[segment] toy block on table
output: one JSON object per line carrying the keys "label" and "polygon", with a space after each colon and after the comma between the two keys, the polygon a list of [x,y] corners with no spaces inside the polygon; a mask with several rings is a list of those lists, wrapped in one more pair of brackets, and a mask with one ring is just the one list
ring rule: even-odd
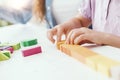
{"label": "toy block on table", "polygon": [[9,46],[10,46],[14,49],[12,50],[19,50],[21,47],[20,43],[10,43]]}
{"label": "toy block on table", "polygon": [[0,51],[8,50],[8,52],[9,50],[12,54],[14,50],[13,47],[9,46],[0,46]]}
{"label": "toy block on table", "polygon": [[38,46],[36,47],[27,49],[22,51],[24,57],[30,56],[36,54],[43,52],[42,51],[40,46]]}
{"label": "toy block on table", "polygon": [[62,44],[60,45],[59,46],[59,50],[70,56],[71,56],[71,50],[69,46],[70,45]]}
{"label": "toy block on table", "polygon": [[100,60],[101,61],[103,57],[104,56],[96,55],[94,56],[93,56],[86,58],[86,62],[87,66],[88,66],[97,71],[97,62],[98,64]]}
{"label": "toy block on table", "polygon": [[[19,50],[21,48],[20,43],[2,43],[1,45],[0,43],[0,47],[12,47],[13,48],[8,50],[11,50],[11,52],[14,50]],[[6,49],[7,49],[8,48],[6,48]]]}
{"label": "toy block on table", "polygon": [[8,47],[6,50],[10,51],[12,54],[14,50],[13,47]]}
{"label": "toy block on table", "polygon": [[10,58],[11,58],[11,52],[9,51],[1,51],[1,53],[5,55]]}
{"label": "toy block on table", "polygon": [[[111,68],[113,71],[113,67],[118,66],[120,66],[120,62],[113,60],[104,56],[98,54],[92,51],[87,48],[83,47],[79,45],[73,45],[61,43],[61,44],[58,45],[61,51],[67,54],[67,55],[71,55],[70,56],[75,58],[79,60],[81,62],[85,64],[99,72],[109,77],[111,77],[112,72],[111,74]],[[120,70],[120,67],[119,68]],[[120,74],[120,71],[119,72]]]}
{"label": "toy block on table", "polygon": [[63,52],[68,52],[67,55],[69,52],[69,56],[70,55],[78,60],[83,63],[86,63],[86,58],[89,58],[87,57],[98,55],[98,54],[86,48],[79,45],[73,45],[67,44],[63,44],[59,46],[63,49],[60,49],[65,51]]}
{"label": "toy block on table", "polygon": [[56,45],[57,49],[60,49],[60,45],[65,43],[65,40],[64,40],[60,42],[56,42],[58,43]]}
{"label": "toy block on table", "polygon": [[120,62],[113,60],[104,56],[98,55],[90,57],[89,56],[86,60],[86,64],[90,67],[97,71],[102,73],[103,74],[109,76],[107,77],[111,77],[111,75],[110,71],[113,66],[117,66],[120,65]]}
{"label": "toy block on table", "polygon": [[120,66],[120,62],[115,61],[111,59],[106,58],[102,60],[97,64],[97,71],[100,72],[105,75],[109,77],[111,77],[111,73],[110,72],[111,68],[116,66]]}
{"label": "toy block on table", "polygon": [[114,66],[116,67],[112,67],[110,73],[111,71],[111,75],[114,80],[120,80],[120,66]]}
{"label": "toy block on table", "polygon": [[10,59],[11,55],[10,57],[10,52],[8,51],[1,51],[0,54],[0,61],[2,61]]}
{"label": "toy block on table", "polygon": [[37,40],[38,39],[34,39],[30,40],[22,41],[22,45],[25,47],[35,45],[38,43]]}

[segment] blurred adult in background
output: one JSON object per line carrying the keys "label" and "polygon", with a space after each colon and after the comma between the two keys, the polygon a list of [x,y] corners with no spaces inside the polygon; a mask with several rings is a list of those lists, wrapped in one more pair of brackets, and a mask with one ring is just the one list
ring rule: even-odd
{"label": "blurred adult in background", "polygon": [[73,17],[78,13],[78,9],[80,4],[82,0],[68,0],[70,1],[63,0],[65,1],[61,0],[33,0],[35,1],[34,4],[33,12],[37,19],[39,19],[41,21],[47,20],[46,21],[48,25],[48,28],[52,28],[58,24],[62,23],[68,20]]}
{"label": "blurred adult in background", "polygon": [[[10,22],[14,24],[15,23],[22,23],[24,24],[28,22],[28,23],[30,22],[37,23],[37,22],[39,23],[45,21],[46,21],[48,26],[46,27],[51,28],[52,28],[57,24],[59,24],[67,20],[75,15],[78,11],[78,7],[80,2],[81,4],[81,0],[75,0],[77,1],[71,0],[62,2],[64,1],[60,0],[5,0],[1,2],[5,2],[5,3],[1,5],[0,3],[0,19],[2,19]],[[35,17],[36,19],[33,18]]]}
{"label": "blurred adult in background", "polygon": [[13,24],[17,23],[21,23],[24,24],[31,19],[32,15],[32,0],[3,0],[5,1],[1,1],[0,4],[0,19],[8,22]]}
{"label": "blurred adult in background", "polygon": [[57,24],[52,11],[52,1],[54,0],[35,0],[34,5],[33,12],[35,15],[35,17],[41,21],[46,20],[47,24],[48,24],[48,28],[52,28],[53,27]]}

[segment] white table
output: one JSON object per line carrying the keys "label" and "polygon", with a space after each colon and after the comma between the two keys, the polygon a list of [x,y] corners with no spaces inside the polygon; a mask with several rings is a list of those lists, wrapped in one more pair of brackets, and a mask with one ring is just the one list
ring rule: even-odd
{"label": "white table", "polygon": [[[93,70],[85,65],[81,63],[75,59],[64,54],[56,49],[55,45],[52,44],[46,37],[46,33],[47,29],[46,29],[44,24],[39,25],[39,26],[27,24],[27,25],[16,24],[18,25],[9,26],[9,27],[0,28],[0,41],[5,42],[19,42],[26,39],[32,39],[37,38],[39,42],[39,44],[42,48],[42,54],[39,54],[27,57],[23,57],[21,51],[23,48],[20,50],[14,52],[10,60],[0,62],[0,80],[113,80]],[[100,46],[94,47],[90,47],[90,49],[101,54],[109,57],[113,59],[118,60],[120,61],[120,49],[108,46]]]}

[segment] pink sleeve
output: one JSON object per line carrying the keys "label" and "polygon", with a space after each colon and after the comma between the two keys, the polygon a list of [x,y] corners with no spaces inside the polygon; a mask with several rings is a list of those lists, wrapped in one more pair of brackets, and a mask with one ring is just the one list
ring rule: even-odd
{"label": "pink sleeve", "polygon": [[82,0],[79,8],[79,14],[86,18],[90,19],[91,21],[91,16],[92,14],[91,11],[92,13],[91,8],[91,0]]}

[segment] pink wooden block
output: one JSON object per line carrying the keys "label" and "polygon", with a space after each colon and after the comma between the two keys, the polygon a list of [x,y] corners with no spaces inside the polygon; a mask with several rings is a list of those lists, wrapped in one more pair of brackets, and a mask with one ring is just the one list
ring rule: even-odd
{"label": "pink wooden block", "polygon": [[33,48],[27,49],[22,51],[24,57],[25,57],[36,54],[43,52],[42,51],[40,46],[38,46]]}
{"label": "pink wooden block", "polygon": [[14,50],[13,47],[10,47],[6,49],[9,50],[12,54]]}
{"label": "pink wooden block", "polygon": [[1,47],[0,48],[1,51],[7,50],[11,52],[12,54],[14,50],[13,47],[9,46],[3,46]]}

